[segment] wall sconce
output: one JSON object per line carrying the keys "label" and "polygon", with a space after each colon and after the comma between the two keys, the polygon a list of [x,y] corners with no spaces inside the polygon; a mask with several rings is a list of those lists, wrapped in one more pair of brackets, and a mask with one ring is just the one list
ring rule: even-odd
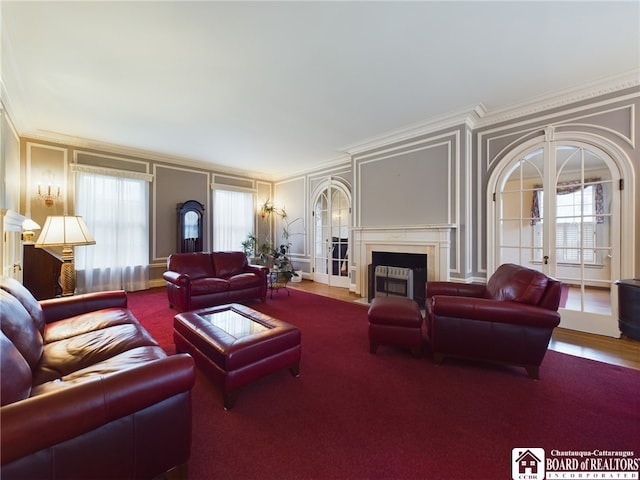
{"label": "wall sconce", "polygon": [[62,247],[62,257],[63,263],[61,267],[60,280],[63,296],[73,295],[75,291],[76,281],[76,274],[73,259],[73,246],[92,245],[96,242],[81,216],[50,216],[46,219],[44,227],[35,245],[36,248],[51,247]]}
{"label": "wall sconce", "polygon": [[56,200],[60,198],[61,194],[61,190],[60,185],[57,185],[55,189],[52,189],[52,185],[49,183],[46,189],[42,189],[41,184],[37,184],[37,196],[44,200],[45,205],[49,206],[53,206]]}
{"label": "wall sconce", "polygon": [[40,230],[41,228],[39,224],[30,218],[26,218],[22,223],[23,235],[23,240],[25,244],[34,244],[33,239],[35,235],[34,230]]}

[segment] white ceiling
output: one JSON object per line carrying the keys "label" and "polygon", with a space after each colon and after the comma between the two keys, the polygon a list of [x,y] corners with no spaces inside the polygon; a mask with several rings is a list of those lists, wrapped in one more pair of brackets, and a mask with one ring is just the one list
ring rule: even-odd
{"label": "white ceiling", "polygon": [[15,2],[2,0],[2,98],[21,135],[65,135],[168,155],[276,177],[335,162],[353,145],[481,103],[489,113],[529,99],[571,89],[618,74],[632,72],[640,67],[640,5],[639,1],[436,2],[432,1],[394,2],[369,1],[351,2],[216,2],[212,1],[110,2]]}

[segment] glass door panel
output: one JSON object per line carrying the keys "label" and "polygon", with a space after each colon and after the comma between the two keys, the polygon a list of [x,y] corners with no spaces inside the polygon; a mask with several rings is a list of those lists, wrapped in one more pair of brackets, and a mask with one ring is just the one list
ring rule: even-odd
{"label": "glass door panel", "polygon": [[534,226],[542,224],[541,211],[536,206],[540,199],[539,195],[543,182],[543,149],[538,149],[517,160],[505,176],[497,202],[499,210],[499,253],[500,263],[515,263],[542,270],[544,232],[542,228]]}
{"label": "glass door panel", "polygon": [[345,190],[340,186],[330,182],[326,189],[317,196],[314,207],[314,280],[319,282],[349,288],[349,272],[348,257],[350,214],[350,200]]}
{"label": "glass door panel", "polygon": [[613,317],[611,286],[619,271],[618,251],[619,247],[619,213],[614,206],[620,203],[615,187],[619,178],[611,160],[601,151],[582,144],[548,142],[544,145],[514,160],[501,176],[496,194],[496,245],[497,265],[509,262],[528,266],[560,279],[565,284],[560,306],[562,327],[615,336],[616,329]]}
{"label": "glass door panel", "polygon": [[556,168],[556,220],[555,243],[556,269],[557,275],[568,287],[566,303],[563,301],[569,319],[574,316],[574,312],[582,312],[611,315],[611,289],[612,277],[610,260],[613,254],[611,221],[612,217],[611,206],[613,179],[607,163],[595,152],[581,147],[566,145],[560,145],[555,148]]}
{"label": "glass door panel", "polygon": [[348,230],[349,226],[347,222],[349,219],[349,203],[347,198],[343,191],[335,188],[332,192],[331,213],[331,275],[341,277],[347,277],[349,272],[347,259],[348,249]]}
{"label": "glass door panel", "polygon": [[315,232],[314,237],[314,273],[321,276],[314,279],[323,283],[327,283],[328,263],[328,254],[329,246],[327,240],[329,232],[328,215],[328,204],[327,191],[323,191],[319,196],[316,202],[314,210]]}

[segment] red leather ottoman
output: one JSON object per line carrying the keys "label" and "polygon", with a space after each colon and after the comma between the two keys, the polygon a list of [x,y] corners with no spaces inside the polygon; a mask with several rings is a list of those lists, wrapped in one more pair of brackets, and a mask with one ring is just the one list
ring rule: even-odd
{"label": "red leather ottoman", "polygon": [[174,318],[174,339],[177,351],[190,353],[194,359],[197,366],[222,390],[225,410],[231,409],[235,403],[237,390],[243,386],[262,377],[287,367],[295,377],[299,376],[299,363],[301,356],[301,333],[297,327],[263,314],[241,304],[227,304],[178,314]]}
{"label": "red leather ottoman", "polygon": [[370,352],[375,355],[378,345],[383,344],[395,345],[410,348],[413,355],[417,357],[421,357],[426,337],[424,320],[416,301],[408,298],[388,296],[390,297],[377,297],[373,299],[368,311]]}

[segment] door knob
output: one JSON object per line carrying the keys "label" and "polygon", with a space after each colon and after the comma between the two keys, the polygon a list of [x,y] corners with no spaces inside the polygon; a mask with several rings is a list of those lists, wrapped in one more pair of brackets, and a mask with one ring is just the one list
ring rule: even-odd
{"label": "door knob", "polygon": [[546,256],[543,257],[544,263],[545,265],[548,264],[549,256],[544,255]]}

